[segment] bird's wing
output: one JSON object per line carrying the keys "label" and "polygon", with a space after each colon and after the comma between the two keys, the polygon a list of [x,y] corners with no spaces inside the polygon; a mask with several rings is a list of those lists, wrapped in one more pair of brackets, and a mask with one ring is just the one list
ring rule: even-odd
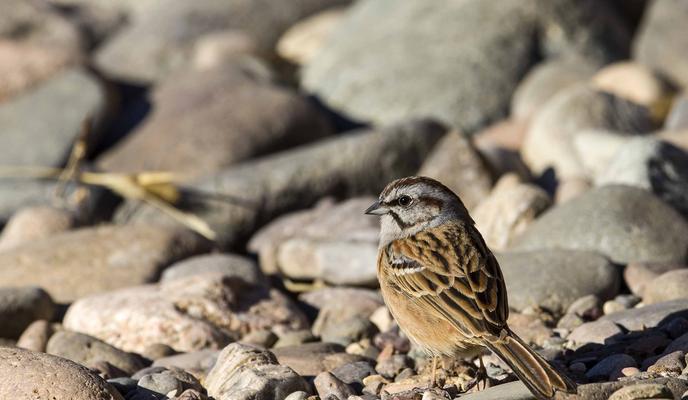
{"label": "bird's wing", "polygon": [[479,337],[500,336],[508,318],[508,304],[503,276],[494,255],[490,252],[479,233],[471,224],[457,224],[449,223],[419,233],[409,238],[393,241],[384,249],[387,262],[385,274],[391,286],[405,295],[425,304],[448,320],[468,338]]}

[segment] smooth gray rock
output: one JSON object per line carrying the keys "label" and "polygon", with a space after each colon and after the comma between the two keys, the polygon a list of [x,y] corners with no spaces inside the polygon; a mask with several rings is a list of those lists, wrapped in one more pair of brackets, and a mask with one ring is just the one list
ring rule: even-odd
{"label": "smooth gray rock", "polygon": [[190,2],[186,0],[166,0],[152,3],[148,6],[142,8],[130,25],[126,27],[97,51],[95,59],[97,65],[108,75],[123,80],[143,82],[157,81],[175,69],[187,65],[194,44],[204,35],[223,30],[239,31],[247,35],[253,40],[261,53],[270,54],[274,53],[274,46],[282,33],[299,19],[326,8],[339,5],[347,4],[350,0],[297,0],[286,2],[277,2],[269,0],[250,1],[238,0],[197,0]]}
{"label": "smooth gray rock", "polygon": [[128,353],[106,343],[94,337],[80,333],[63,330],[53,334],[47,344],[46,352],[58,356],[69,359],[82,365],[92,368],[97,361],[105,361],[120,369],[129,375],[131,375],[147,366],[150,362],[138,355],[133,353]]}
{"label": "smooth gray rock", "polygon": [[548,57],[576,51],[599,61],[626,55],[630,36],[616,16],[601,2],[507,0],[496,3],[477,0],[420,2],[416,1],[368,0],[355,3],[345,18],[326,41],[323,48],[305,68],[303,83],[306,88],[322,98],[333,107],[356,118],[381,123],[389,123],[413,116],[432,116],[469,134],[507,111],[509,100],[518,83],[534,61],[535,50],[540,50]]}
{"label": "smooth gray rock", "polygon": [[681,317],[686,318],[688,315],[688,299],[678,299],[649,305],[642,307],[622,311],[601,317],[602,321],[611,321],[619,325],[628,330],[642,330],[665,324],[676,318]]}
{"label": "smooth gray rock", "polygon": [[522,382],[518,381],[499,385],[474,393],[461,396],[461,400],[535,400],[535,398]]}
{"label": "smooth gray rock", "polygon": [[593,189],[576,198],[549,210],[537,219],[515,242],[513,249],[519,251],[554,248],[586,250],[599,252],[617,263],[625,263],[637,261],[654,262],[684,262],[688,248],[688,225],[680,214],[671,207],[647,191],[629,186],[614,185]]}
{"label": "smooth gray rock", "polygon": [[[391,180],[415,173],[426,155],[445,132],[445,128],[428,120],[406,122],[377,130],[362,130],[244,163],[199,180],[190,185],[182,203],[208,222],[218,235],[218,244],[223,247],[236,246],[246,239],[259,227],[277,216],[294,209],[308,207],[327,195],[350,197],[361,194],[376,194]],[[131,215],[134,220],[171,220],[158,211],[149,207],[140,207]],[[134,210],[126,206],[122,211],[126,213]]]}
{"label": "smooth gray rock", "polygon": [[675,208],[683,215],[688,217],[688,152],[667,142],[653,138],[635,138],[622,145],[605,169],[606,170],[595,179],[597,185],[621,184],[638,187],[652,192],[658,197]]}
{"label": "smooth gray rock", "polygon": [[594,295],[601,299],[611,299],[617,294],[621,279],[620,272],[604,257],[594,252],[565,250],[544,250],[528,252],[496,254],[503,273],[509,295],[509,307],[519,311],[529,307],[541,307],[557,313],[564,313],[576,299],[588,295]]}
{"label": "smooth gray rock", "polygon": [[81,131],[83,121],[88,117],[93,118],[94,128],[89,136],[89,145],[96,146],[100,137],[99,125],[106,116],[109,102],[105,89],[95,78],[83,70],[76,68],[64,71],[30,91],[7,102],[0,104],[0,159],[3,165],[16,166],[39,166],[58,167],[64,164],[75,140]]}
{"label": "smooth gray rock", "polygon": [[191,257],[177,262],[163,271],[160,281],[164,282],[196,275],[213,274],[217,274],[229,277],[240,279],[245,282],[259,286],[266,284],[265,278],[261,272],[256,262],[244,256],[232,254],[208,254]]}
{"label": "smooth gray rock", "polygon": [[630,367],[636,367],[637,364],[634,358],[626,354],[614,354],[603,359],[586,372],[586,377],[593,379],[598,378],[608,379],[616,374],[620,376],[620,373],[623,368]]}
{"label": "smooth gray rock", "polygon": [[34,321],[43,319],[46,320],[51,320],[56,310],[56,306],[48,293],[42,289],[37,287],[0,287],[0,322],[0,337],[17,339],[27,327]]}
{"label": "smooth gray rock", "polygon": [[644,288],[642,295],[643,303],[648,304],[660,303],[660,302],[678,299],[688,299],[688,269],[678,269],[666,272],[649,282]]}
{"label": "smooth gray rock", "polygon": [[664,0],[651,2],[647,7],[644,18],[634,41],[633,55],[636,60],[651,67],[667,76],[682,87],[688,85],[688,59],[686,55],[688,51],[688,38],[685,31],[685,22],[688,17],[688,5],[683,0]]}
{"label": "smooth gray rock", "polygon": [[185,71],[174,74],[157,86],[151,96],[152,110],[143,123],[99,159],[99,166],[108,171],[121,172],[137,172],[145,170],[158,170],[180,173],[186,180],[208,174],[244,160],[324,138],[332,134],[332,128],[324,115],[298,93],[256,76],[249,68],[237,63],[226,63],[214,68],[200,71]]}

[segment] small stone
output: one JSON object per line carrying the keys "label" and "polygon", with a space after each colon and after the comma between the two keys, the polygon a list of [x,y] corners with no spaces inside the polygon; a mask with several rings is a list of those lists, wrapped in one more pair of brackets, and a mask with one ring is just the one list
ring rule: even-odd
{"label": "small stone", "polygon": [[286,31],[279,40],[276,47],[278,54],[283,58],[297,65],[307,65],[324,44],[325,40],[339,23],[345,15],[345,10],[341,8],[333,8],[318,13],[299,21]]}
{"label": "small stone", "polygon": [[386,306],[381,306],[372,313],[369,318],[372,323],[377,327],[380,332],[385,332],[391,329],[396,323],[391,315],[391,314]]}
{"label": "small stone", "polygon": [[640,384],[626,386],[614,392],[609,398],[609,400],[630,400],[655,399],[673,399],[673,394],[666,386],[658,384]]}
{"label": "small stone", "polygon": [[316,390],[321,399],[326,399],[331,396],[333,396],[337,399],[346,399],[350,396],[355,394],[353,389],[329,372],[322,372],[315,377],[314,384]]}
{"label": "small stone", "polygon": [[626,367],[621,370],[622,375],[627,377],[636,375],[640,373],[641,372],[638,368],[634,367]]}
{"label": "small stone", "polygon": [[[33,321],[40,320],[50,320],[53,316],[56,310],[56,306],[51,297],[46,291],[38,287],[0,287],[0,321],[4,321],[0,326],[0,337],[9,338],[18,338],[22,333]],[[22,264],[14,264],[15,269]]]}
{"label": "small stone", "polygon": [[593,343],[604,344],[611,338],[623,334],[622,329],[612,321],[598,320],[599,321],[589,322],[584,324],[574,329],[567,338],[569,340],[579,344]]}
{"label": "small stone", "polygon": [[316,338],[311,331],[306,329],[292,331],[282,334],[274,344],[274,348],[294,346],[302,344],[316,341]]}
{"label": "small stone", "polygon": [[394,378],[398,374],[404,369],[412,366],[411,360],[407,356],[400,354],[398,354],[378,361],[377,366],[376,364],[375,369],[378,373],[387,378]]}
{"label": "small stone", "polygon": [[256,262],[246,257],[232,254],[207,254],[205,255],[193,256],[173,264],[164,270],[160,279],[162,282],[186,277],[194,275],[209,274],[218,274],[228,277],[236,277],[247,283],[259,286],[265,285],[265,278],[261,272]]}
{"label": "small stone", "polygon": [[416,372],[411,368],[405,368],[400,372],[399,372],[395,378],[395,382],[399,382],[405,380],[406,380],[416,375]]}
{"label": "small stone", "polygon": [[18,347],[37,352],[45,352],[48,341],[53,333],[54,331],[53,327],[50,322],[43,320],[37,320],[30,324],[19,338],[16,344]]}
{"label": "small stone", "polygon": [[205,376],[215,363],[219,354],[219,350],[210,350],[202,350],[174,355],[158,359],[153,363],[153,367],[162,367],[166,369],[172,369],[177,368],[189,372],[199,379]]}
{"label": "small stone", "polygon": [[171,347],[167,345],[160,343],[155,343],[148,346],[143,350],[141,354],[147,358],[151,360],[156,360],[162,358],[172,356],[178,353]]}
{"label": "small stone", "polygon": [[688,298],[688,269],[679,269],[666,272],[648,283],[645,287],[643,293],[643,302],[646,304],[652,304],[670,300]]}
{"label": "small stone", "polygon": [[366,338],[372,338],[377,332],[377,327],[367,318],[352,314],[351,310],[344,311],[338,306],[321,310],[316,320],[313,325],[313,332],[321,337],[323,341],[327,342],[338,343],[346,346],[351,343]]}
{"label": "small stone", "polygon": [[[207,400],[207,396],[202,392],[197,390],[191,389],[187,389],[180,394],[176,397],[173,399],[178,400]],[[170,397],[168,393],[167,397]]]}
{"label": "small stone", "polygon": [[308,392],[302,391],[297,391],[290,394],[283,399],[286,400],[306,400],[309,396]]}
{"label": "small stone", "polygon": [[585,364],[581,362],[575,362],[569,366],[569,370],[573,373],[578,374],[582,374],[586,372],[587,368]]}
{"label": "small stone", "polygon": [[665,121],[664,128],[665,129],[670,131],[688,129],[688,92],[685,92],[674,99],[671,109]]}
{"label": "small stone", "polygon": [[688,319],[681,317],[671,319],[667,324],[662,325],[662,329],[668,333],[670,338],[674,339],[679,337],[688,332]]}
{"label": "small stone", "polygon": [[641,64],[634,62],[618,62],[606,66],[597,72],[592,78],[593,85],[598,88],[614,94],[620,97],[648,107],[656,106],[666,99],[670,94],[669,86],[658,77],[656,73],[649,68]]}
{"label": "small stone", "polygon": [[606,301],[603,305],[603,313],[606,314],[610,314],[630,308],[614,300],[608,300],[610,301]]}
{"label": "small stone", "polygon": [[508,323],[512,330],[522,339],[528,343],[533,343],[542,346],[552,335],[552,330],[546,326],[542,320],[536,316],[516,313],[511,312],[509,316]]}
{"label": "small stone", "polygon": [[477,228],[482,234],[490,248],[494,251],[500,251],[508,248],[513,239],[523,232],[540,214],[550,206],[552,202],[546,192],[534,185],[524,183],[514,174],[507,174],[500,179],[489,194],[482,197],[480,202],[472,213]]}
{"label": "small stone", "polygon": [[651,373],[664,374],[662,373],[675,374],[680,374],[686,366],[685,356],[685,352],[680,350],[671,352],[657,359],[651,366],[647,367],[647,371]]}
{"label": "small stone", "polygon": [[626,267],[624,270],[624,279],[632,293],[642,298],[646,286],[657,277],[666,272],[686,267],[684,265],[677,263],[653,263],[631,262]]}
{"label": "small stone", "polygon": [[384,386],[390,382],[387,379],[380,375],[371,375],[363,379],[363,386],[364,384],[363,392],[374,395],[378,395]]}
{"label": "small stone", "polygon": [[173,391],[180,394],[184,389],[184,383],[169,371],[162,371],[162,372],[146,375],[141,378],[138,382],[138,386],[163,395]]}
{"label": "small stone", "polygon": [[326,371],[330,371],[340,366],[360,361],[364,361],[368,359],[357,355],[344,353],[344,348],[340,345],[332,343],[314,342],[300,345],[273,349],[273,352],[277,358],[280,364],[288,366],[303,376],[315,376],[321,372]]}
{"label": "small stone", "polygon": [[361,386],[364,385],[364,381],[367,377],[375,374],[376,372],[369,362],[365,361],[359,361],[352,363],[346,364],[339,366],[331,371],[334,376],[335,376],[343,382],[349,385],[357,385]]}
{"label": "small stone", "polygon": [[[275,333],[270,330],[266,329],[261,330],[253,331],[243,337],[239,342],[247,344],[264,348],[269,348],[276,344],[279,338]],[[288,332],[283,335],[283,337],[288,338],[292,335],[302,332],[306,332],[310,333],[310,331],[304,330],[299,330],[301,331]]]}
{"label": "small stone", "polygon": [[399,329],[394,329],[387,332],[384,332],[376,335],[373,342],[377,348],[381,349],[385,349],[386,347],[390,346],[396,351],[400,353],[408,353],[410,349],[411,345],[409,339],[404,335],[403,335]]}
{"label": "small stone", "polygon": [[607,379],[613,376],[617,376],[621,375],[621,369],[628,367],[637,367],[637,364],[634,358],[626,354],[614,354],[603,359],[585,373],[586,377],[590,379]]}
{"label": "small stone", "polygon": [[557,328],[566,330],[569,332],[573,330],[581,325],[585,322],[582,318],[575,314],[565,314],[557,323]]}
{"label": "small stone", "polygon": [[278,398],[296,391],[308,391],[308,384],[289,367],[278,364],[277,360],[272,353],[249,346],[235,343],[224,348],[215,365],[208,375],[205,384],[209,395],[219,400],[238,400]]}
{"label": "small stone", "polygon": [[593,187],[592,183],[589,179],[581,177],[572,177],[563,179],[558,183],[555,195],[555,204],[561,204],[578,197],[584,194]]}
{"label": "small stone", "polygon": [[569,314],[573,314],[586,319],[594,320],[598,318],[602,315],[602,310],[600,306],[601,303],[599,297],[595,295],[587,295],[577,299],[568,307],[567,312]]}

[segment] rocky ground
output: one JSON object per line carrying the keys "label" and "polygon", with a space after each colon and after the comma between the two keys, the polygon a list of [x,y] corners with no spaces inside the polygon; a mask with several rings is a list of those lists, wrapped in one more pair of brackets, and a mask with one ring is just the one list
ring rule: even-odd
{"label": "rocky ground", "polygon": [[0,225],[0,399],[195,400],[341,400],[530,399],[530,394],[497,357],[486,354],[487,388],[468,388],[478,372],[476,359],[443,359],[438,388],[429,388],[430,360],[408,341],[389,314],[375,285],[378,221],[362,213],[388,181],[417,173],[440,179],[461,196],[502,267],[508,289],[511,327],[537,350],[581,384],[575,399],[688,399],[688,2],[684,0],[430,0],[1,0],[0,5]]}

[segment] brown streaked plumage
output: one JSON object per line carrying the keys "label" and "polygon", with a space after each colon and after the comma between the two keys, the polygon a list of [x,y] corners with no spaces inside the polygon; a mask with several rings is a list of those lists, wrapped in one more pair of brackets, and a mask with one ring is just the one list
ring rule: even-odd
{"label": "brown streaked plumage", "polygon": [[462,202],[453,192],[437,181],[423,177],[408,177],[390,183],[381,193],[378,201],[365,212],[381,216],[381,237],[377,268],[382,294],[392,314],[403,331],[418,345],[433,355],[473,357],[486,348],[490,349],[506,362],[538,399],[551,399],[557,391],[575,392],[575,384],[558,372],[511,331],[507,325],[508,311],[507,292],[499,265],[478,231]]}

